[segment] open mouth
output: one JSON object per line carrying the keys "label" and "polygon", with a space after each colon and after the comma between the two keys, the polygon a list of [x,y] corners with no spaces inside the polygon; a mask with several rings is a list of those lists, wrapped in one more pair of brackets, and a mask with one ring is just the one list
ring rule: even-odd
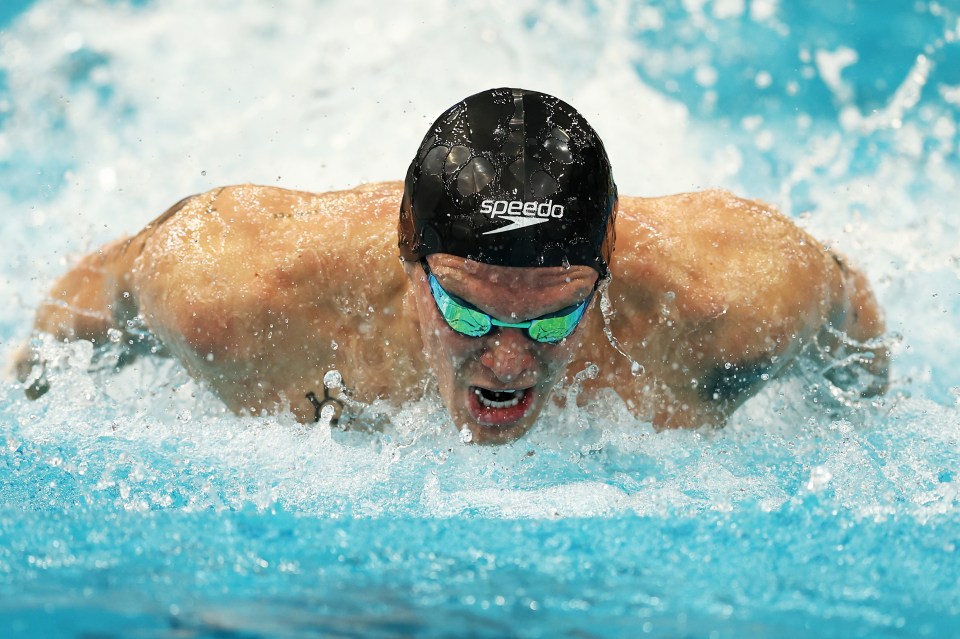
{"label": "open mouth", "polygon": [[477,387],[474,387],[474,391],[481,405],[486,408],[505,408],[517,406],[526,391],[521,390],[494,390]]}
{"label": "open mouth", "polygon": [[508,425],[521,419],[526,415],[533,402],[534,393],[533,388],[517,389],[490,389],[472,385],[469,390],[469,408],[475,420],[481,424],[503,426]]}

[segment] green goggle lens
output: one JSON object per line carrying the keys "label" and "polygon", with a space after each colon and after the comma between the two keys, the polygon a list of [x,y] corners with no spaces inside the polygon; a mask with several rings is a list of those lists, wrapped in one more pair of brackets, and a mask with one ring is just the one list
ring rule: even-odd
{"label": "green goggle lens", "polygon": [[480,337],[490,332],[493,326],[525,329],[529,337],[535,341],[543,343],[556,343],[567,337],[574,331],[586,310],[593,293],[582,303],[533,320],[517,323],[507,323],[495,319],[464,301],[446,292],[440,285],[435,276],[427,270],[428,279],[432,295],[443,318],[454,331],[472,337]]}

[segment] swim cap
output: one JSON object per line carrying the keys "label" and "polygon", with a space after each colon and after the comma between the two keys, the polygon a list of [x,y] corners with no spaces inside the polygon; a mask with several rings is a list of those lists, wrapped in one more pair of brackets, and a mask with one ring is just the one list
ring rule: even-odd
{"label": "swim cap", "polygon": [[595,131],[576,110],[556,97],[522,89],[498,88],[478,93],[451,107],[438,118],[425,137],[407,172],[399,224],[399,247],[402,260],[415,261],[434,253],[446,253],[493,265],[530,267],[586,264],[606,276],[613,247],[617,192],[604,146]]}

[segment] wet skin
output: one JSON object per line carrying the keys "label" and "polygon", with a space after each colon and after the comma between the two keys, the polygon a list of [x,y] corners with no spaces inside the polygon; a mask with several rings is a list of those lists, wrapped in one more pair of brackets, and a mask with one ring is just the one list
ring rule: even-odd
{"label": "wet skin", "polygon": [[[407,270],[416,304],[426,357],[438,382],[440,394],[456,426],[470,430],[472,441],[479,443],[499,443],[516,439],[528,431],[579,349],[584,331],[584,319],[570,336],[556,344],[539,343],[529,338],[523,329],[498,327],[482,337],[464,336],[451,329],[441,316],[430,292],[425,273],[417,266],[409,266]],[[515,323],[538,317],[582,302],[591,294],[599,274],[587,266],[544,268],[514,268],[488,265],[445,254],[437,254],[428,258],[432,271],[444,289],[501,321]],[[517,406],[485,408],[477,393],[485,391],[522,391]]]}
{"label": "wet skin", "polygon": [[[573,335],[556,345],[533,343],[521,329],[499,327],[480,339],[458,335],[441,319],[420,265],[398,260],[396,225],[402,184],[382,182],[346,191],[316,194],[249,185],[222,188],[183,200],[131,238],[114,242],[89,255],[57,281],[37,313],[35,328],[58,339],[109,343],[111,329],[121,331],[123,343],[137,343],[129,322],[137,319],[162,343],[162,354],[176,358],[235,412],[250,414],[290,410],[302,422],[314,421],[328,371],[339,370],[351,399],[364,404],[382,398],[396,404],[420,397],[433,379],[457,429],[467,426],[475,443],[511,441],[527,432],[550,397],[560,402],[573,375],[593,364],[599,375],[584,382],[578,401],[587,402],[612,387],[636,417],[663,428],[719,425],[768,381],[789,370],[798,357],[812,356],[825,368],[833,355],[863,354],[862,368],[876,380],[863,394],[885,390],[889,355],[884,344],[872,340],[885,332],[882,315],[865,277],[769,206],[718,190],[653,198],[620,197],[606,315],[600,313],[597,294]],[[481,264],[449,255],[432,255],[428,261],[442,287],[504,322],[527,320],[581,302],[593,288],[598,273],[587,267],[514,269]],[[31,397],[44,393],[38,354],[24,347],[13,364]]]}

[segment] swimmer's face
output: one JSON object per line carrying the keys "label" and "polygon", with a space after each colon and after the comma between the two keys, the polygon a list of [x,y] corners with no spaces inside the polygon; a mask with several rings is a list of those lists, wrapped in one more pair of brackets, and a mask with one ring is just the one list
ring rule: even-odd
{"label": "swimmer's face", "polygon": [[[590,314],[586,314],[572,334],[557,344],[538,343],[529,338],[523,329],[498,327],[482,337],[465,336],[451,329],[440,314],[422,268],[410,264],[408,271],[419,318],[425,353],[438,381],[440,393],[458,429],[467,428],[476,443],[502,443],[517,439],[528,431],[579,348]],[[516,323],[535,318],[580,303],[591,294],[599,274],[588,266],[529,268],[493,266],[446,254],[435,254],[428,258],[430,268],[444,290],[502,321]]]}

